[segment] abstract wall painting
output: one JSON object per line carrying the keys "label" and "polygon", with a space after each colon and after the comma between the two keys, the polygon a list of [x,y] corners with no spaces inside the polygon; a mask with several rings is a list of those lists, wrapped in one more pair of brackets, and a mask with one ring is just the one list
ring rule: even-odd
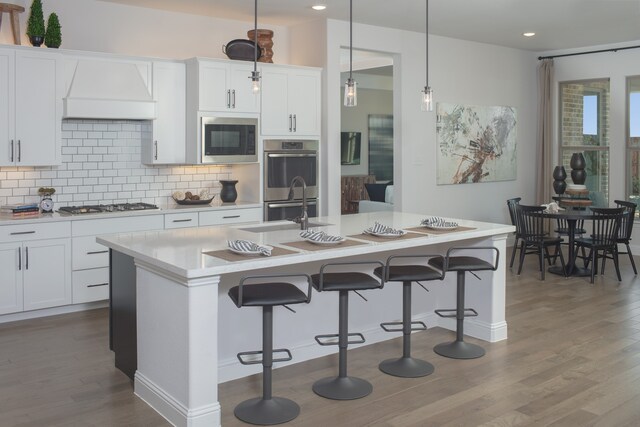
{"label": "abstract wall painting", "polygon": [[457,104],[437,103],[437,185],[516,180],[517,167],[516,145],[517,139],[516,125],[517,121],[516,108],[506,106],[470,106]]}

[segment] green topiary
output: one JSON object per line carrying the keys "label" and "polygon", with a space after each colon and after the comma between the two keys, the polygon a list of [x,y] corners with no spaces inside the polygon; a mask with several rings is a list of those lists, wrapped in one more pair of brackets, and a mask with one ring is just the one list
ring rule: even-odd
{"label": "green topiary", "polygon": [[30,15],[28,21],[26,34],[31,37],[36,36],[44,37],[45,33],[45,26],[42,7],[42,0],[33,0],[30,11]]}
{"label": "green topiary", "polygon": [[48,18],[46,32],[44,41],[47,47],[52,48],[56,48],[60,47],[61,43],[61,26],[58,17],[56,13],[51,13]]}

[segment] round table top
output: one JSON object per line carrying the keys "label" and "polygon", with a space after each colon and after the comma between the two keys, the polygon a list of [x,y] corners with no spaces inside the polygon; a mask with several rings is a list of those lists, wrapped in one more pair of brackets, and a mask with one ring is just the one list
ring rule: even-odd
{"label": "round table top", "polygon": [[593,219],[597,216],[588,208],[583,209],[565,209],[554,213],[548,212],[543,212],[544,217],[553,218],[572,220],[576,220]]}

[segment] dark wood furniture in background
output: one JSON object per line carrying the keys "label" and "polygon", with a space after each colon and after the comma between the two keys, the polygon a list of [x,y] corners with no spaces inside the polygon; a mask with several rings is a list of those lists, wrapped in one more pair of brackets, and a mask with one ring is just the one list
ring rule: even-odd
{"label": "dark wood furniture in background", "polygon": [[376,179],[374,175],[356,175],[352,176],[341,176],[341,214],[351,214],[358,213],[358,204],[354,201],[365,200],[369,200],[368,194],[363,184],[371,183],[375,183]]}

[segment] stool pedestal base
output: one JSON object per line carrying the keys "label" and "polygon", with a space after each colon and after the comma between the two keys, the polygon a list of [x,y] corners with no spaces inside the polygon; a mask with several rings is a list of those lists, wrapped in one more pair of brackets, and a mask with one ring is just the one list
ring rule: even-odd
{"label": "stool pedestal base", "polygon": [[361,398],[367,396],[372,392],[373,388],[372,384],[365,380],[354,377],[330,377],[319,380],[314,383],[312,388],[315,393],[323,397],[336,400],[351,400]]}
{"label": "stool pedestal base", "polygon": [[300,414],[300,407],[293,401],[285,398],[273,397],[271,399],[255,398],[247,400],[236,406],[234,413],[237,418],[247,423],[259,425],[272,425],[284,423],[294,419]]}
{"label": "stool pedestal base", "polygon": [[455,359],[472,359],[481,357],[485,354],[485,350],[480,346],[462,341],[455,341],[453,342],[440,344],[434,347],[434,352],[442,356]]}
{"label": "stool pedestal base", "polygon": [[400,357],[402,358],[388,359],[379,364],[379,369],[385,373],[394,376],[408,378],[414,378],[426,376],[432,374],[434,371],[434,366],[426,361],[409,357]]}

